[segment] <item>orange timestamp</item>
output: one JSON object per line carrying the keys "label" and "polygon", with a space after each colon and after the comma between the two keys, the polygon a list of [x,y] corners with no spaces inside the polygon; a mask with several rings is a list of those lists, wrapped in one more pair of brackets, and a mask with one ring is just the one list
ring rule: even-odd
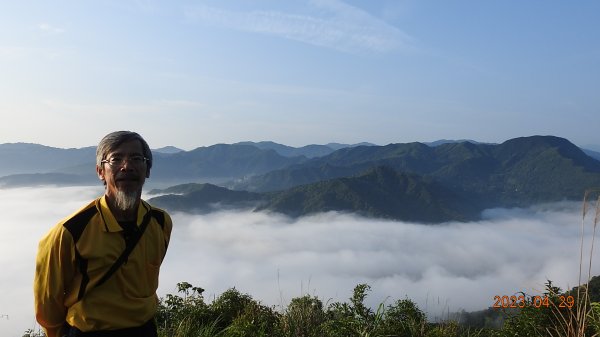
{"label": "orange timestamp", "polygon": [[[526,299],[525,295],[516,296],[516,295],[509,296],[505,295],[501,296],[497,295],[494,298],[494,304],[492,307],[497,309],[502,308],[523,308],[527,306],[534,307],[534,308],[549,307],[552,305],[555,305],[548,296],[535,296],[531,297],[529,301]],[[572,308],[575,303],[574,297],[569,295],[570,296],[561,296],[563,295],[557,297],[559,302],[557,305],[560,308]]]}

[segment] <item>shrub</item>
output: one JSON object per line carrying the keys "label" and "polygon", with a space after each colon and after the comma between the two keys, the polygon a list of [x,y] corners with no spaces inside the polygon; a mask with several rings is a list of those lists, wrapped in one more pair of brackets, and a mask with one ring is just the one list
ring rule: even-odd
{"label": "shrub", "polygon": [[323,303],[317,298],[306,295],[302,297],[292,299],[281,319],[282,332],[285,337],[323,337],[323,329],[322,324],[327,320],[323,308]]}
{"label": "shrub", "polygon": [[[186,282],[178,283],[178,295],[168,295],[161,300],[156,318],[160,337],[375,337],[531,337],[554,337],[558,336],[573,337],[600,337],[600,304],[588,301],[586,307],[575,301],[572,307],[560,307],[562,291],[548,280],[543,296],[523,295],[523,308],[506,309],[504,325],[498,329],[474,329],[450,320],[438,323],[429,323],[425,313],[411,300],[407,298],[386,306],[382,302],[375,311],[363,304],[371,286],[362,283],[355,287],[348,302],[334,302],[325,309],[322,300],[308,295],[293,299],[283,312],[279,313],[233,288],[226,291],[209,304],[204,303],[203,290]],[[578,309],[587,307],[585,319],[581,320]],[[33,331],[27,331],[25,337],[37,337]]]}
{"label": "shrub", "polygon": [[246,304],[240,313],[236,316],[228,327],[224,330],[224,336],[229,337],[244,337],[248,336],[261,337],[272,337],[281,336],[281,333],[279,329],[279,315],[270,308],[263,305],[253,300],[252,300]]}
{"label": "shrub", "polygon": [[384,318],[379,331],[386,336],[408,337],[419,336],[424,336],[426,324],[427,322],[425,313],[419,309],[417,305],[408,298],[403,300],[399,300],[394,304],[388,306],[384,314]]}
{"label": "shrub", "polygon": [[[213,321],[213,316],[210,311],[208,305],[205,304],[202,294],[204,290],[198,287],[194,287],[187,282],[182,282],[177,284],[178,292],[184,296],[167,294],[165,298],[160,299],[156,316],[155,317],[160,336],[166,336],[170,337],[179,336],[191,336],[194,332],[203,330],[207,326]],[[201,336],[198,333],[193,336]]]}
{"label": "shrub", "polygon": [[364,305],[364,300],[371,288],[366,284],[358,284],[353,291],[353,295],[350,299],[350,304],[336,302],[331,304],[326,312],[327,320],[323,327],[323,331],[326,336],[368,337],[376,333],[377,327],[381,323],[383,304],[380,305],[376,314],[373,310]]}

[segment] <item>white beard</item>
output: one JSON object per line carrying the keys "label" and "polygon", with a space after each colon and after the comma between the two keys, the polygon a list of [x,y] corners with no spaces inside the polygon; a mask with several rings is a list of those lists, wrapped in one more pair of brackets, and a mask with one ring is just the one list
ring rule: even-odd
{"label": "white beard", "polygon": [[137,200],[138,200],[138,192],[134,191],[130,191],[126,192],[125,191],[117,190],[117,192],[115,198],[115,203],[116,207],[123,211],[125,211],[130,210],[134,208]]}

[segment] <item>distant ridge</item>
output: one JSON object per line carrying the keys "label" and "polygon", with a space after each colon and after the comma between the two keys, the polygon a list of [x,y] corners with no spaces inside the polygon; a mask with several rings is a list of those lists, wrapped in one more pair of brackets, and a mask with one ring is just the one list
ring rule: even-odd
{"label": "distant ridge", "polygon": [[600,152],[595,151],[591,150],[583,149],[583,152],[587,154],[589,156],[595,159],[600,161]]}
{"label": "distant ridge", "polygon": [[0,145],[0,176],[15,174],[42,173],[48,173],[63,168],[95,161],[95,147],[86,147],[78,149],[72,148],[66,149],[56,148],[38,144],[28,143],[6,143]]}
{"label": "distant ridge", "polygon": [[[538,203],[566,200],[581,200],[586,189],[600,186],[600,162],[588,156],[580,149],[565,139],[551,136],[534,136],[511,139],[501,144],[483,144],[468,142],[450,142],[433,147],[420,143],[392,144],[384,146],[361,146],[340,149],[326,156],[315,158],[274,171],[233,182],[237,190],[254,191],[256,209],[283,213],[295,217],[321,212],[334,211],[359,213],[366,216],[432,223],[448,221],[466,221],[478,217],[483,209],[493,207],[525,207]],[[199,206],[203,201],[185,193],[177,198]],[[235,191],[224,192],[226,203]],[[170,199],[168,195],[152,199],[161,204],[161,198]]]}
{"label": "distant ridge", "polygon": [[330,179],[356,175],[371,167],[384,165],[401,172],[416,174],[435,180],[484,207],[516,207],[539,202],[547,202],[565,199],[579,200],[586,188],[600,187],[600,162],[588,156],[580,149],[565,139],[551,136],[534,136],[511,139],[501,144],[446,143],[433,147],[420,143],[391,144],[384,146],[343,148],[326,156],[312,159],[304,163],[235,182],[231,186],[235,188],[256,191],[269,191],[284,190],[297,186]]}
{"label": "distant ridge", "polygon": [[[176,210],[209,212],[220,208],[253,208],[298,216],[329,211],[352,212],[374,217],[423,222],[465,221],[478,216],[483,209],[493,207],[525,207],[538,203],[568,200],[580,201],[586,189],[600,187],[600,162],[564,138],[552,136],[531,136],[511,139],[499,144],[489,144],[470,141],[441,141],[435,146],[417,142],[390,144],[382,146],[366,144],[347,146],[339,144],[340,149],[334,150],[335,144],[294,148],[272,142],[220,144],[172,153],[154,152],[154,164],[149,182],[153,186],[177,186],[162,191],[155,201]],[[23,169],[27,172],[0,176],[0,187],[56,185],[99,184],[95,172],[95,148],[60,149],[34,144],[0,144],[0,172]],[[325,155],[311,157],[316,149],[332,151]]]}
{"label": "distant ridge", "polygon": [[474,140],[464,139],[458,140],[454,140],[440,139],[442,140],[438,140],[431,142],[425,142],[426,145],[434,147],[437,146],[450,143],[461,143],[466,142],[474,144],[488,144],[492,145],[496,143],[489,143],[479,142]]}
{"label": "distant ridge", "polygon": [[343,148],[367,145],[371,146],[375,144],[365,142],[357,144],[352,144],[329,143],[325,145],[320,145],[314,144],[303,146],[298,148],[280,144],[269,141],[253,142],[247,141],[233,144],[234,145],[248,145],[255,146],[261,149],[271,149],[275,151],[279,154],[286,157],[303,156],[310,158],[321,157]]}
{"label": "distant ridge", "polygon": [[152,152],[157,152],[161,153],[170,154],[176,153],[184,151],[184,150],[181,149],[173,146],[166,146],[164,147],[159,148],[155,149],[152,149]]}

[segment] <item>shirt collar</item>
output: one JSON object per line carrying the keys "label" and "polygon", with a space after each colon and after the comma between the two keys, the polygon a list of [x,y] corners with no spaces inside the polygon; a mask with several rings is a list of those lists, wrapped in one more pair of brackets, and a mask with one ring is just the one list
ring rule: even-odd
{"label": "shirt collar", "polygon": [[[100,213],[100,215],[104,224],[105,231],[110,232],[117,232],[123,230],[109,208],[108,203],[106,199],[106,194],[96,200],[96,206]],[[144,201],[140,200],[136,222],[137,226],[140,226],[143,219],[146,214],[150,209],[149,205]]]}

